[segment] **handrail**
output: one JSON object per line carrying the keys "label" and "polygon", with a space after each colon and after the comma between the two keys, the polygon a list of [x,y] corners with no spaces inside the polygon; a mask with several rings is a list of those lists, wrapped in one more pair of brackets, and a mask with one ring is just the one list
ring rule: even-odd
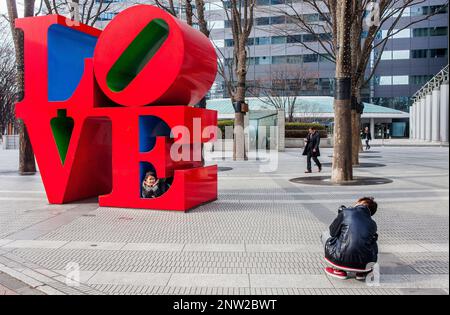
{"label": "handrail", "polygon": [[449,65],[447,64],[444,68],[431,79],[421,88],[415,93],[412,97],[414,101],[415,102],[423,97],[428,94],[432,92],[435,88],[440,86],[443,82],[448,82],[449,76]]}

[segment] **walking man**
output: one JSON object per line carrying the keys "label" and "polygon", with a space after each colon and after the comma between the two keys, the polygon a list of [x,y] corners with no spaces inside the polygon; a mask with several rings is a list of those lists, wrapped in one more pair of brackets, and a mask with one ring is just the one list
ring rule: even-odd
{"label": "walking man", "polygon": [[319,160],[318,161],[318,156],[320,156],[320,148],[319,150],[320,142],[320,135],[318,131],[317,131],[315,127],[310,127],[309,132],[306,139],[305,140],[305,147],[303,153],[304,156],[307,156],[307,169],[304,173],[312,173],[312,170],[311,159],[313,159],[318,168],[318,171],[321,172],[322,170],[322,166]]}
{"label": "walking man", "polygon": [[369,150],[371,147],[369,143],[372,139],[371,133],[369,129],[369,127],[365,127],[364,131],[364,135],[363,135],[365,140],[366,146],[366,150]]}

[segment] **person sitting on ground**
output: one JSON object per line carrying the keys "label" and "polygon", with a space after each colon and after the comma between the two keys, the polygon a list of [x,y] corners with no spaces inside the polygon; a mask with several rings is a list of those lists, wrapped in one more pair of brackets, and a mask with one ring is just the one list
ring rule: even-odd
{"label": "person sitting on ground", "polygon": [[157,178],[155,173],[150,171],[146,173],[145,177],[142,183],[142,198],[156,198],[162,195],[168,190],[169,186],[163,179],[161,180]]}
{"label": "person sitting on ground", "polygon": [[356,272],[356,280],[365,280],[366,277],[372,270],[373,265],[377,262],[378,256],[378,249],[377,242],[378,238],[377,229],[377,225],[372,217],[377,211],[378,206],[373,197],[363,197],[358,200],[354,207],[349,207],[341,206],[338,212],[338,216],[331,225],[328,231],[322,233],[322,242],[325,247],[325,260],[332,267],[327,267],[325,271],[327,275],[343,280],[348,278],[347,272]]}

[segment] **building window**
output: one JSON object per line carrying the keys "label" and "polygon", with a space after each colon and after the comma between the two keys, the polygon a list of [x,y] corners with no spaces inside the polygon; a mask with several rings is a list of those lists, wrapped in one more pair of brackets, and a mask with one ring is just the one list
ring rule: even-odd
{"label": "building window", "polygon": [[430,36],[447,36],[448,34],[448,28],[446,27],[433,27],[435,28],[430,28]]}
{"label": "building window", "polygon": [[232,39],[225,39],[225,47],[233,47],[234,45],[234,40]]}
{"label": "building window", "polygon": [[271,41],[270,37],[257,37],[256,39],[255,37],[254,45],[270,45]]}
{"label": "building window", "polygon": [[390,76],[380,76],[376,79],[376,83],[381,86],[386,85],[392,85],[392,77]]}
{"label": "building window", "polygon": [[392,51],[388,50],[384,51],[383,51],[381,56],[381,60],[392,60]]}
{"label": "building window", "polygon": [[302,41],[305,42],[312,42],[317,41],[315,35],[311,34],[306,34],[302,36]]}
{"label": "building window", "polygon": [[108,12],[100,14],[98,20],[101,21],[109,21],[113,19],[118,13],[115,13]]}
{"label": "building window", "polygon": [[274,44],[285,44],[287,43],[287,39],[286,36],[275,36],[271,38],[271,43]]}
{"label": "building window", "polygon": [[311,22],[318,22],[319,20],[319,14],[305,14],[304,17],[304,19],[306,23]]}
{"label": "building window", "polygon": [[287,63],[287,59],[286,56],[273,56],[272,59],[272,63],[275,64],[285,64]]}
{"label": "building window", "polygon": [[287,38],[287,42],[290,43],[301,43],[302,41],[302,36],[300,35],[289,35]]}
{"label": "building window", "polygon": [[413,37],[424,37],[429,36],[429,28],[417,28],[413,29]]}
{"label": "building window", "polygon": [[319,61],[322,62],[333,62],[333,57],[329,54],[322,54],[320,55],[319,56]]}
{"label": "building window", "polygon": [[411,76],[410,77],[410,83],[413,84],[418,85],[422,85],[426,84],[429,80],[431,80],[433,76],[431,75],[413,75]]}
{"label": "building window", "polygon": [[332,39],[332,35],[328,33],[323,33],[319,34],[319,39],[322,41],[331,41]]}
{"label": "building window", "polygon": [[286,59],[286,63],[291,64],[300,64],[302,61],[302,56],[300,55],[293,55],[289,56],[285,56],[287,57]]}
{"label": "building window", "polygon": [[256,25],[270,25],[270,17],[260,17],[255,19]]}
{"label": "building window", "polygon": [[408,85],[409,83],[409,76],[392,76],[392,85]]}
{"label": "building window", "polygon": [[401,30],[395,29],[389,32],[388,30],[382,30],[382,38],[386,38],[389,34],[391,38],[395,39],[406,38],[410,38],[411,36],[411,29],[407,29]]}
{"label": "building window", "polygon": [[317,62],[318,60],[318,55],[316,54],[305,54],[307,55],[303,55],[303,62],[306,63],[310,63]]}
{"label": "building window", "polygon": [[285,24],[286,19],[285,18],[284,16],[277,16],[275,17],[271,17],[270,20],[270,24],[272,25]]}
{"label": "building window", "polygon": [[442,58],[447,57],[448,53],[448,50],[446,49],[430,49],[430,58]]}
{"label": "building window", "polygon": [[258,60],[257,64],[262,65],[267,65],[271,64],[271,57],[267,56],[262,56],[264,57],[258,57],[257,56]]}
{"label": "building window", "polygon": [[410,51],[408,50],[394,50],[396,51],[392,51],[392,59],[395,60],[409,59],[410,57]]}
{"label": "building window", "polygon": [[427,58],[428,56],[428,50],[424,49],[420,49],[418,50],[412,50],[411,53],[412,58],[415,59]]}

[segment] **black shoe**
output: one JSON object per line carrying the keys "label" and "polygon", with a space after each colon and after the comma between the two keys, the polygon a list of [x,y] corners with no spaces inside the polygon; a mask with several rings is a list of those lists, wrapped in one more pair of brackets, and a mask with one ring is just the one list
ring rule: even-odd
{"label": "black shoe", "polygon": [[318,171],[319,173],[322,172],[322,167],[318,167]]}
{"label": "black shoe", "polygon": [[359,281],[365,281],[368,274],[370,274],[370,272],[365,272],[361,273],[356,273],[355,279]]}
{"label": "black shoe", "polygon": [[311,173],[313,172],[309,170],[305,170],[304,174],[305,173]]}

